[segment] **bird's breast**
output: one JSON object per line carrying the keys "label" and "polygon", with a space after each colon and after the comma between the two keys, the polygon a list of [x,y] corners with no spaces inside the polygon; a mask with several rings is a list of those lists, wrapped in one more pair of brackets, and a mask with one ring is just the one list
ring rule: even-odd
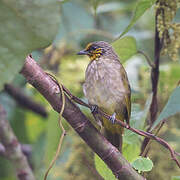
{"label": "bird's breast", "polygon": [[117,101],[121,101],[123,97],[123,89],[120,90],[120,86],[124,84],[121,82],[120,65],[121,64],[114,64],[110,62],[106,63],[99,61],[92,61],[88,66],[86,70],[85,81],[83,88],[84,93],[90,104],[97,105],[106,109],[107,108],[111,107],[113,111]]}

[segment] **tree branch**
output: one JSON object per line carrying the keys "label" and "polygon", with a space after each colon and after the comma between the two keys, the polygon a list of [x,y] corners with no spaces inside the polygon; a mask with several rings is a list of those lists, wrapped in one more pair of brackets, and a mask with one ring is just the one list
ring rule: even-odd
{"label": "tree branch", "polygon": [[147,55],[142,51],[139,50],[136,52],[144,56],[148,64],[151,68],[155,68],[155,65]]}
{"label": "tree branch", "polygon": [[[98,154],[101,159],[105,162],[112,171],[117,178],[122,180],[141,180],[145,179],[136,172],[131,166],[128,161],[124,159],[121,153],[105,139],[91,123],[87,118],[80,110],[78,106],[76,105],[66,96],[65,99],[65,110],[64,108],[63,116],[80,136],[92,149],[96,153]],[[62,101],[60,97],[57,93],[60,92],[57,84],[53,81],[51,77],[46,74],[32,58],[29,55],[26,59],[25,64],[21,71],[21,73],[28,81],[31,84],[44,96],[51,105],[55,111],[59,112],[62,105]]]}
{"label": "tree branch", "polygon": [[[32,149],[31,145],[27,144],[20,144],[21,148],[21,150],[26,157],[31,155],[32,153]],[[0,155],[2,156],[6,156],[6,150],[2,143],[0,143]]]}
{"label": "tree branch", "polygon": [[19,180],[35,180],[34,176],[31,169],[28,164],[26,157],[24,155],[21,150],[21,147],[9,124],[7,119],[6,118],[6,113],[3,107],[0,104],[0,140],[5,149],[4,155],[12,162],[16,171],[16,174]]}
{"label": "tree branch", "polygon": [[[151,129],[152,125],[156,119],[158,110],[157,92],[158,90],[159,72],[159,69],[160,55],[162,47],[163,39],[160,39],[159,37],[159,33],[157,27],[157,18],[159,14],[163,11],[163,9],[159,9],[156,11],[155,20],[155,33],[154,50],[154,67],[152,67],[151,71],[151,75],[152,91],[153,95],[152,100],[150,107],[150,113],[149,128],[146,130],[149,131]],[[146,147],[149,143],[150,139],[146,138],[145,138],[142,144],[141,149],[141,154],[144,154]],[[147,148],[145,156],[147,156],[148,150]]]}
{"label": "tree branch", "polygon": [[159,8],[156,13],[156,20],[155,33],[155,37],[154,54],[154,61],[155,67],[152,68],[151,73],[152,90],[153,94],[152,101],[150,109],[150,126],[152,126],[152,125],[156,119],[157,114],[158,110],[157,95],[158,84],[159,76],[159,68],[160,54],[162,46],[162,39],[159,38],[159,33],[157,29],[157,18],[160,12]]}
{"label": "tree branch", "polygon": [[38,114],[44,117],[47,117],[47,113],[45,108],[41,105],[36,102],[35,102],[30,98],[26,95],[24,93],[20,88],[16,87],[15,87],[11,84],[5,84],[4,89],[11,97],[13,97],[20,106],[29,110],[33,111],[33,112]]}
{"label": "tree branch", "polygon": [[[147,139],[150,140],[154,140],[163,146],[168,149],[171,155],[171,158],[175,161],[179,168],[180,168],[180,163],[176,157],[177,156],[175,155],[180,156],[180,153],[177,152],[172,149],[168,143],[164,140],[151,133],[142,131],[143,130],[139,130],[131,127],[127,124],[124,122],[117,119],[116,118],[114,123],[118,124],[123,127],[139,135],[143,136]],[[69,95],[71,99],[75,101],[75,102],[79,104],[87,107],[91,109],[91,106],[87,104],[78,98],[74,96],[64,87],[63,86],[64,91]],[[105,117],[105,118],[110,119],[111,116],[107,114],[100,109],[99,109],[94,113],[98,113]],[[163,124],[162,125],[163,127]]]}

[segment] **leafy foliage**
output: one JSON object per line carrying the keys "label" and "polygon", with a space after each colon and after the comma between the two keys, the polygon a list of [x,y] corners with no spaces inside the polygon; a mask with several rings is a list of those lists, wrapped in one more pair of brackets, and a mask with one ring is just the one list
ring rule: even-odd
{"label": "leafy foliage", "polygon": [[133,163],[132,161],[132,165],[137,171],[138,169],[139,174],[141,172],[151,171],[153,167],[153,162],[148,158],[141,157],[137,158]]}
{"label": "leafy foliage", "polygon": [[[134,137],[135,141],[134,142],[130,144],[126,143],[127,140],[125,140],[125,142],[123,144],[123,158],[124,156],[127,161],[128,159],[128,162],[132,162],[139,156],[140,152],[140,143],[137,137],[137,136]],[[130,137],[133,137],[134,134],[130,134],[133,135]],[[130,139],[133,140],[133,138]]]}
{"label": "leafy foliage", "polygon": [[126,37],[121,38],[113,42],[112,45],[119,57],[122,62],[126,61],[128,59],[132,56],[137,53],[137,47],[135,38],[130,36],[126,36]]}
{"label": "leafy foliage", "polygon": [[1,25],[0,32],[0,75],[1,79],[0,84],[0,91],[3,87],[4,83],[10,82],[19,71],[22,67],[26,56],[34,50],[48,46],[54,38],[57,32],[59,24],[59,6],[56,0],[52,0],[38,1],[34,0],[30,1],[13,0],[9,1],[0,1],[0,27]]}
{"label": "leafy foliage", "polygon": [[166,105],[156,121],[155,122],[152,127],[151,130],[155,128],[162,120],[166,119],[171,116],[177,113],[178,112],[180,112],[180,100],[179,102],[180,94],[180,86],[178,86],[172,93]]}
{"label": "leafy foliage", "polygon": [[135,8],[133,16],[130,23],[129,24],[125,29],[120,36],[121,37],[129,31],[136,22],[146,11],[148,9],[157,1],[155,0],[142,0],[138,2]]}

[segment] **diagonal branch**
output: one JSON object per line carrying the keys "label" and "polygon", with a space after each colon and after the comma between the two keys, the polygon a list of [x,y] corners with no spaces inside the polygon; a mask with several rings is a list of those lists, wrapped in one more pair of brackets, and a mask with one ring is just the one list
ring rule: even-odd
{"label": "diagonal branch", "polygon": [[[96,153],[98,154],[101,159],[105,162],[115,175],[118,179],[129,180],[143,180],[144,178],[137,173],[131,166],[128,161],[124,159],[121,153],[105,139],[91,123],[87,118],[80,110],[78,106],[76,105],[66,96],[65,99],[65,108],[63,114],[63,116],[80,136],[92,149]],[[55,111],[59,112],[62,105],[62,101],[60,97],[57,93],[59,93],[59,89],[56,83],[52,79],[51,77],[46,74],[32,58],[29,55],[26,59],[25,64],[21,71],[21,73],[28,81],[31,84],[44,96],[51,105]]]}
{"label": "diagonal branch", "polygon": [[[177,152],[173,150],[169,144],[164,140],[149,132],[145,132],[141,130],[136,129],[131,127],[127,124],[124,122],[117,119],[116,118],[114,123],[118,124],[123,127],[141,136],[143,136],[149,140],[154,140],[163,146],[168,149],[171,155],[171,158],[175,161],[179,168],[180,168],[180,163],[176,157],[176,156],[180,156],[180,153]],[[71,99],[75,101],[75,102],[79,104],[87,107],[91,109],[91,106],[87,104],[78,98],[72,95],[69,90],[68,90],[64,87],[63,86],[64,91],[69,95]],[[105,118],[110,119],[111,116],[107,114],[100,109],[98,109],[96,113],[98,113],[105,117]]]}
{"label": "diagonal branch", "polygon": [[24,94],[24,93],[20,88],[16,87],[11,84],[5,84],[4,89],[12,98],[14,98],[15,101],[23,108],[25,108],[44,117],[48,117],[46,116],[48,115],[46,110],[45,107],[44,107],[40,104],[32,100],[31,98]]}
{"label": "diagonal branch", "polygon": [[[173,150],[168,143],[164,140],[149,132],[145,132],[141,130],[136,129],[131,127],[127,124],[124,122],[117,119],[116,118],[114,123],[118,124],[123,127],[139,135],[143,136],[149,140],[154,140],[165,147],[166,148],[170,151],[171,157],[176,163],[180,169],[180,163],[176,157],[177,156],[175,155],[180,156],[180,154]],[[81,105],[89,108],[90,109],[91,109],[91,105],[88,104],[82,101],[82,100],[71,94],[71,92],[63,86],[63,89],[72,100],[77,103]],[[99,109],[94,113],[98,113],[105,117],[105,118],[110,119],[111,116],[107,114],[100,109]],[[57,82],[52,79],[56,84]],[[163,124],[162,125],[163,127]]]}

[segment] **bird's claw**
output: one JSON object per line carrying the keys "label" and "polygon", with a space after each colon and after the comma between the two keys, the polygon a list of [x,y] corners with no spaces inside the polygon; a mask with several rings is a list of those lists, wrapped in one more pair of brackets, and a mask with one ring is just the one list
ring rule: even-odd
{"label": "bird's claw", "polygon": [[109,121],[110,120],[112,124],[114,124],[116,119],[116,115],[115,111],[112,115],[112,116],[109,117]]}
{"label": "bird's claw", "polygon": [[98,111],[98,106],[96,105],[92,105],[91,108],[91,113],[97,113]]}

